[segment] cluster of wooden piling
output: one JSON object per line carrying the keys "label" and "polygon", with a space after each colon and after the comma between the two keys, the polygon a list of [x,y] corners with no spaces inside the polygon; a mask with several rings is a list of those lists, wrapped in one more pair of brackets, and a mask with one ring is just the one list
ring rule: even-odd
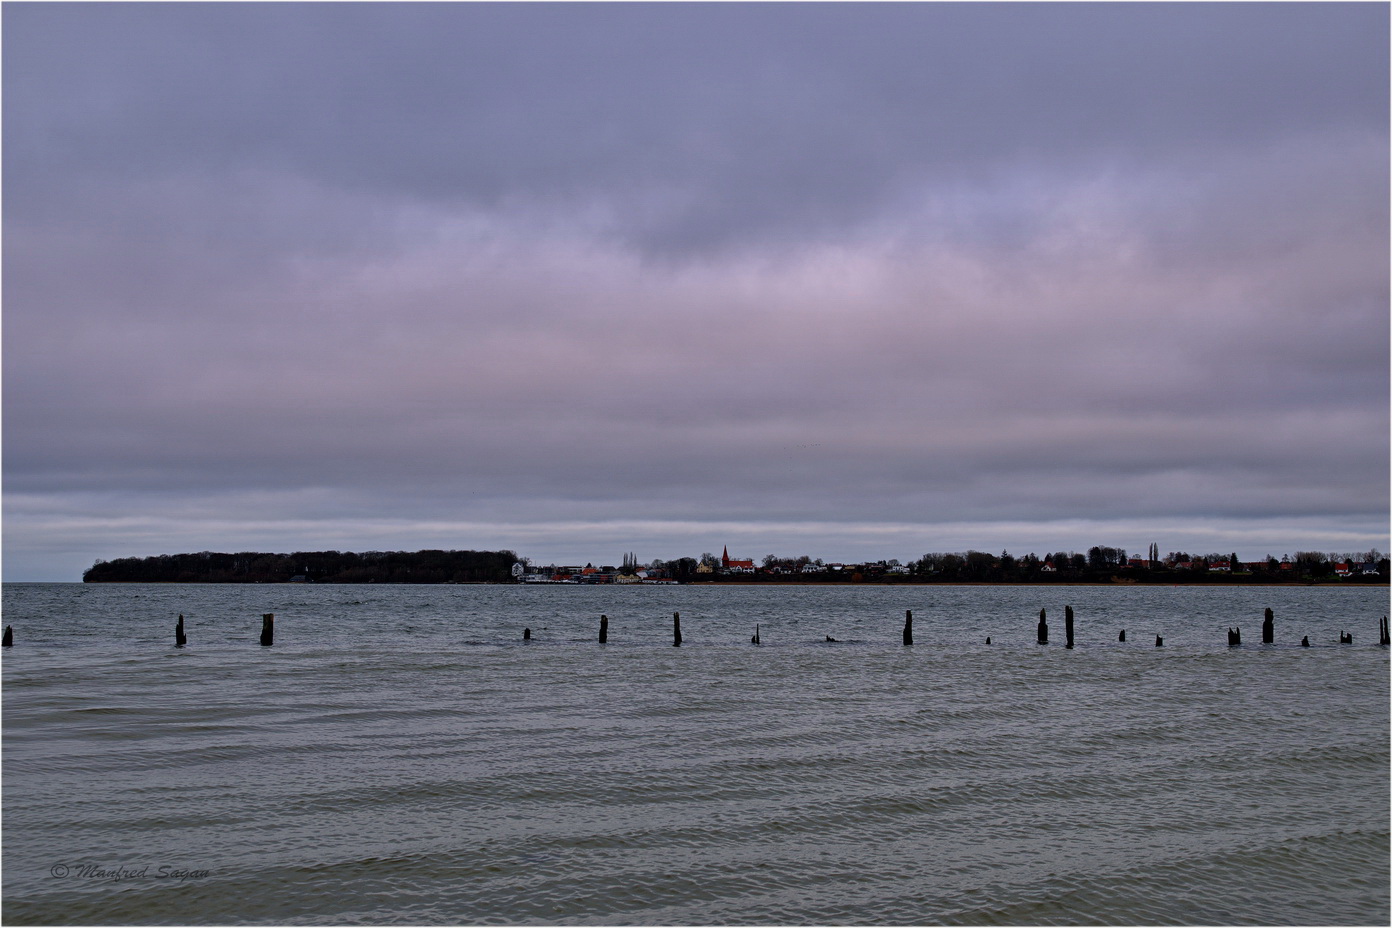
{"label": "cluster of wooden piling", "polygon": [[[261,646],[270,647],[274,642],[274,613],[262,615],[262,627],[259,641]],[[1274,643],[1274,612],[1266,608],[1262,628],[1262,640],[1265,645]],[[1071,606],[1065,606],[1066,649],[1074,648],[1074,613]],[[1048,627],[1045,609],[1040,609],[1037,630],[1037,642],[1042,645],[1048,644]],[[906,609],[902,637],[904,646],[913,645],[913,613]],[[1379,646],[1392,646],[1388,616],[1383,616],[1379,623]],[[183,615],[179,613],[174,632],[175,646],[181,648],[187,644]],[[680,612],[673,612],[673,647],[680,647],[683,641],[680,622]],[[1229,647],[1241,646],[1241,628],[1227,628],[1227,642]],[[600,645],[608,642],[608,616],[601,614],[598,638]],[[13,647],[14,634],[11,626],[6,624],[0,646]],[[1353,644],[1353,633],[1340,630],[1339,644]],[[761,644],[760,627],[757,623],[750,644]],[[523,629],[523,641],[530,641],[532,637],[530,627]],[[1165,641],[1161,635],[1156,635],[1155,647],[1162,647]],[[1126,642],[1126,630],[1121,628],[1117,641]],[[1310,647],[1309,636],[1304,636],[1300,644],[1304,647]],[[993,639],[988,635],[985,644],[990,645]],[[829,634],[825,641],[836,642]]]}
{"label": "cluster of wooden piling", "polygon": [[[1262,644],[1271,644],[1275,642],[1274,621],[1274,614],[1272,609],[1268,607],[1264,611],[1264,617],[1262,625]],[[1228,628],[1228,646],[1233,647],[1241,646],[1241,629]],[[1341,629],[1340,636],[1340,643],[1353,643],[1351,634],[1346,635]],[[1302,636],[1301,646],[1310,647],[1308,636]]]}
{"label": "cluster of wooden piling", "polygon": [[[1074,648],[1074,608],[1070,605],[1065,607],[1065,625],[1066,649]],[[1263,626],[1263,643],[1274,643],[1274,613],[1268,607],[1265,611]],[[905,646],[913,646],[913,610],[906,610],[901,640]],[[1042,645],[1048,645],[1047,609],[1040,609],[1037,630],[1037,642]],[[683,643],[679,613],[673,612],[673,646],[678,647]],[[1227,629],[1228,646],[1241,646],[1241,631],[1239,627]],[[599,640],[601,644],[608,643],[608,615],[600,615]],[[1392,645],[1388,638],[1388,620],[1385,616],[1380,623],[1380,645]],[[757,645],[761,643],[760,626],[757,622],[749,643]],[[1340,631],[1340,644],[1352,644],[1352,634]],[[1120,629],[1117,640],[1121,643],[1126,643],[1126,629]],[[1156,634],[1155,647],[1164,647],[1164,637]],[[531,628],[524,628],[523,640],[531,640]],[[837,643],[838,639],[826,634],[825,641],[829,643]],[[1306,635],[1300,644],[1306,647],[1310,646]],[[987,636],[985,643],[989,646],[992,642],[991,636]]]}

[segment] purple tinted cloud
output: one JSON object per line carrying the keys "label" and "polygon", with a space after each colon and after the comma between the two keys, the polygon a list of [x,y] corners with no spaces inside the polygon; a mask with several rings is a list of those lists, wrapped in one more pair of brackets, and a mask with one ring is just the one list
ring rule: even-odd
{"label": "purple tinted cloud", "polygon": [[590,543],[670,557],[719,547],[722,532],[770,550],[816,542],[826,557],[912,557],[932,548],[1146,544],[1162,529],[1178,548],[1241,540],[1255,555],[1301,547],[1386,548],[1388,403],[1387,14],[1375,5],[775,5],[13,5],[6,8],[4,448],[7,576],[73,576],[93,558],[200,547],[513,547],[539,558],[604,558]]}

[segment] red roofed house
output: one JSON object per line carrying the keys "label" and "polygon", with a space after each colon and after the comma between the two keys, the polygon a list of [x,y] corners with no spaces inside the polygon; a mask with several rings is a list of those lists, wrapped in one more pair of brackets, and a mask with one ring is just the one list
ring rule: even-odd
{"label": "red roofed house", "polygon": [[723,569],[727,571],[742,572],[753,572],[754,568],[754,563],[752,559],[748,560],[731,559],[728,553],[728,546],[724,546],[721,561]]}

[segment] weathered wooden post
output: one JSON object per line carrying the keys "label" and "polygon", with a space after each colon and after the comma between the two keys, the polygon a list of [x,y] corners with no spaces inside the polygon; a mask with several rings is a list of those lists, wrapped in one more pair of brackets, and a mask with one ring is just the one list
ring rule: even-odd
{"label": "weathered wooden post", "polygon": [[1118,641],[1121,642],[1126,642],[1126,633],[1125,629],[1121,629],[1119,634]]}
{"label": "weathered wooden post", "polygon": [[523,636],[523,640],[526,641],[531,640],[531,631],[529,627],[524,628]]}
{"label": "weathered wooden post", "polygon": [[0,641],[0,646],[7,647],[13,647],[13,634],[12,627],[7,624],[3,633],[3,637]]}
{"label": "weathered wooden post", "polygon": [[1040,644],[1048,644],[1048,626],[1046,620],[1046,610],[1041,608],[1037,630],[1037,642]]}
{"label": "weathered wooden post", "polygon": [[1379,646],[1392,646],[1392,635],[1390,633],[1388,616],[1384,616],[1380,622],[1380,627]]}
{"label": "weathered wooden post", "polygon": [[1227,633],[1228,637],[1228,645],[1231,647],[1241,645],[1240,634],[1240,626],[1237,629],[1229,628]]}
{"label": "weathered wooden post", "polygon": [[1301,646],[1304,647],[1309,647],[1310,645],[1309,641],[1308,636],[1302,637]]}
{"label": "weathered wooden post", "polygon": [[1265,610],[1262,628],[1262,639],[1263,643],[1274,643],[1274,613],[1268,606]]}
{"label": "weathered wooden post", "polygon": [[1066,606],[1065,617],[1066,649],[1072,649],[1074,646],[1074,614],[1071,606]]}
{"label": "weathered wooden post", "polygon": [[1340,644],[1353,644],[1353,638],[1352,634],[1341,631],[1340,636]]}
{"label": "weathered wooden post", "polygon": [[682,637],[680,623],[679,612],[673,612],[673,632],[674,636],[673,647],[679,647],[682,643]]}
{"label": "weathered wooden post", "polygon": [[756,645],[760,644],[759,624],[756,623],[756,627],[755,632],[751,639],[751,643],[756,644]]}
{"label": "weathered wooden post", "polygon": [[599,643],[603,644],[607,643],[607,634],[608,622],[607,615],[602,614],[600,619],[599,638]]}
{"label": "weathered wooden post", "polygon": [[1155,646],[1158,647],[1163,647],[1163,637],[1157,635],[1156,637]]}
{"label": "weathered wooden post", "polygon": [[993,642],[991,636],[987,636],[985,644],[989,645]]}
{"label": "weathered wooden post", "polygon": [[179,613],[175,630],[175,647],[182,647],[186,644],[187,640],[184,629],[184,616]]}
{"label": "weathered wooden post", "polygon": [[263,646],[272,646],[274,635],[274,614],[263,614],[262,618],[263,620],[262,630],[260,636],[260,644]]}
{"label": "weathered wooden post", "polygon": [[905,622],[902,635],[903,644],[907,646],[913,644],[912,624],[913,618],[911,610],[906,610],[905,617]]}

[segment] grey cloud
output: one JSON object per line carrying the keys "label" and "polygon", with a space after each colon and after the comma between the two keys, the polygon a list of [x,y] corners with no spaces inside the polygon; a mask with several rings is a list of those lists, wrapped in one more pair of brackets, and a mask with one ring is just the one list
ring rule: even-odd
{"label": "grey cloud", "polygon": [[636,245],[667,250],[737,240],[753,232],[806,235],[864,219],[915,178],[987,180],[1023,163],[1147,163],[1185,151],[1370,123],[1386,125],[1386,11],[1375,6],[1234,6],[922,5],[864,7],[779,5],[265,5],[221,6],[14,7],[7,14],[7,123],[6,167],[27,174],[8,211],[23,216],[42,208],[78,174],[99,178],[199,174],[226,177],[247,166],[309,178],[344,189],[490,208],[537,198],[573,205],[597,194],[616,205],[620,234]]}
{"label": "grey cloud", "polygon": [[688,554],[672,533],[715,524],[752,540],[760,523],[781,538],[929,544],[934,524],[967,538],[1047,536],[1051,527],[1187,523],[1211,534],[1359,533],[1387,507],[1387,9],[1373,5],[169,5],[13,5],[6,7],[4,452],[7,552],[80,546],[73,533],[136,540],[275,537],[271,524],[344,548],[447,536],[451,525],[529,541],[633,533]]}

